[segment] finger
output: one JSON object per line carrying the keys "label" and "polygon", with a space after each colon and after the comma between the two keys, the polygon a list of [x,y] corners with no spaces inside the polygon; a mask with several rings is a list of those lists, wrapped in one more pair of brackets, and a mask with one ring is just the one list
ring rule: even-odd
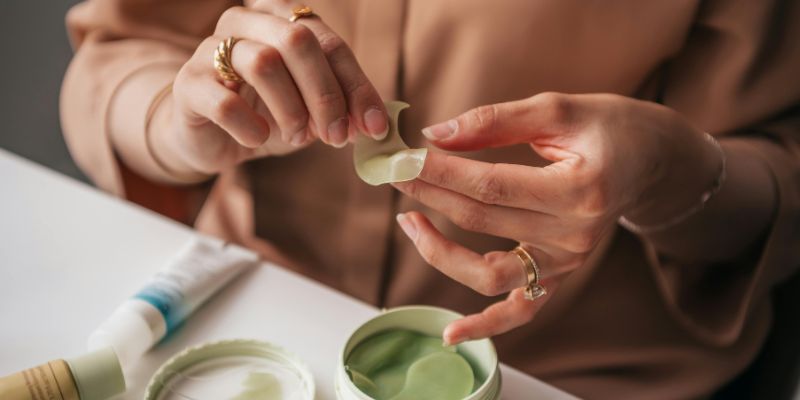
{"label": "finger", "polygon": [[486,338],[498,335],[529,323],[549,299],[556,290],[558,285],[558,280],[552,280],[543,283],[548,290],[548,294],[533,301],[528,300],[524,298],[524,288],[516,289],[510,293],[506,300],[493,304],[480,313],[470,315],[450,323],[444,330],[443,339],[449,345],[454,345],[466,341]]}
{"label": "finger", "polygon": [[280,130],[282,140],[295,146],[299,146],[305,143],[310,133],[308,129],[309,115],[299,91],[284,63],[280,53],[276,48],[257,42],[245,39],[236,43],[231,55],[233,67],[245,81],[254,88],[273,116]]}
{"label": "finger", "polygon": [[[489,147],[500,147],[520,143],[535,143],[540,140],[545,141],[556,136],[563,137],[574,130],[574,126],[579,120],[581,112],[578,102],[568,95],[553,93],[543,93],[527,99],[478,107],[448,121],[424,128],[422,133],[437,146],[445,149],[459,151],[474,150]],[[554,151],[548,155],[556,157],[560,156],[560,152]]]}
{"label": "finger", "polygon": [[[240,95],[252,106],[256,113],[262,116],[268,123],[272,132],[279,132],[280,130],[275,119],[266,105],[260,97],[254,87],[248,84],[243,86],[239,91]],[[251,151],[243,157],[241,161],[245,161],[251,159],[264,157],[269,155],[280,154],[293,151],[296,147],[284,141],[279,135],[273,134],[267,141],[258,148]]]}
{"label": "finger", "polygon": [[[352,51],[342,38],[326,25],[321,17],[315,14],[311,17],[299,19],[295,22],[308,26],[314,33],[328,59],[334,73],[337,77],[347,99],[349,112],[352,120],[356,122],[357,129],[379,140],[384,138],[388,132],[388,117],[383,103],[377,91],[363,72]],[[292,10],[301,3],[291,2],[260,2],[254,7],[280,17],[284,16],[288,19],[292,14]],[[351,131],[351,141],[353,136]]]}
{"label": "finger", "polygon": [[349,125],[346,100],[339,83],[330,67],[318,41],[311,30],[303,24],[291,23],[285,19],[240,7],[234,7],[223,13],[217,28],[217,36],[232,36],[260,42],[278,49],[290,74],[299,90],[313,123],[314,132],[326,143],[339,147],[346,145]]}
{"label": "finger", "polygon": [[[349,113],[360,131],[368,134],[378,140],[383,139],[388,132],[388,119],[384,104],[380,96],[361,68],[352,51],[342,38],[331,29],[318,15],[311,18],[302,18],[296,21],[309,27],[315,35],[323,51],[326,55],[330,65],[340,84],[347,100]],[[294,2],[285,3],[269,2],[263,2],[256,6],[259,10],[263,10],[279,17],[290,17],[292,9],[301,4]]]}
{"label": "finger", "polygon": [[[557,265],[570,266],[577,261],[572,258],[584,256],[593,250],[605,233],[608,223],[593,217],[585,218],[580,217],[581,213],[591,216],[592,210],[583,211],[579,208],[575,208],[566,191],[562,191],[558,197],[543,198],[533,198],[537,201],[542,201],[545,212],[531,210],[530,200],[515,204],[505,201],[506,205],[493,205],[488,203],[496,200],[498,196],[503,197],[510,190],[498,189],[498,193],[488,196],[484,194],[488,190],[480,189],[475,190],[468,186],[448,185],[459,190],[464,190],[477,199],[427,182],[421,179],[412,181],[393,183],[394,187],[410,197],[443,214],[462,229],[489,234],[500,237],[512,238],[521,242],[527,242],[558,259]],[[553,214],[559,209],[568,209],[573,213],[578,212],[577,216],[564,217],[563,213]],[[469,168],[453,168],[458,173],[462,173]],[[486,174],[478,174],[479,180],[491,175]],[[513,206],[528,206],[528,210]],[[435,153],[429,153],[428,162]],[[487,186],[484,184],[477,184],[479,188]]]}
{"label": "finger", "polygon": [[481,202],[542,212],[553,212],[560,209],[571,196],[569,182],[564,179],[574,161],[570,160],[556,163],[543,167],[535,167],[511,164],[488,163],[430,151],[418,179],[469,197]]}
{"label": "finger", "polygon": [[194,95],[186,96],[185,100],[189,111],[197,116],[211,121],[225,131],[241,145],[250,148],[257,148],[268,139],[270,130],[267,121],[255,112],[249,104],[238,94],[226,88],[213,76],[202,73],[194,73],[191,84]]}
{"label": "finger", "polygon": [[410,197],[443,214],[450,220],[463,229],[475,232],[485,233],[500,237],[505,237],[541,245],[550,245],[550,238],[559,237],[563,227],[558,218],[547,214],[515,208],[496,206],[482,203],[463,195],[419,180],[395,183],[393,186]]}
{"label": "finger", "polygon": [[410,238],[425,261],[446,275],[485,296],[495,296],[525,285],[527,281],[527,276],[519,260],[514,254],[504,251],[497,251],[481,255],[445,238],[430,222],[425,216],[417,212],[410,212],[396,216],[398,223],[406,234]]}
{"label": "finger", "polygon": [[379,94],[361,68],[352,51],[342,38],[331,29],[319,18],[304,19],[297,20],[298,22],[308,26],[314,33],[322,48],[334,73],[342,88],[347,101],[349,114],[359,130],[378,140],[385,138],[389,130],[387,112]]}

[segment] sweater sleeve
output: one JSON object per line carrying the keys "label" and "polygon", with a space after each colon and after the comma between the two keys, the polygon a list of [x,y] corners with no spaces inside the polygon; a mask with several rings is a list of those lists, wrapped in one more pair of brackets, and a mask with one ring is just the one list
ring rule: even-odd
{"label": "sweater sleeve", "polygon": [[[656,279],[671,310],[681,322],[701,338],[720,346],[731,344],[737,340],[750,314],[767,301],[771,288],[797,270],[800,263],[800,78],[800,40],[800,3],[788,1],[762,1],[735,0],[703,2],[684,48],[668,65],[662,96],[663,103],[689,117],[696,125],[717,137],[724,148],[748,154],[768,170],[776,189],[777,204],[771,225],[761,240],[738,259],[723,265],[710,265],[698,261],[697,265],[688,265],[663,257],[645,237],[642,242],[650,257]],[[747,205],[742,203],[735,212],[747,216]],[[703,260],[703,254],[697,254],[697,260]]]}
{"label": "sweater sleeve", "polygon": [[[81,169],[101,188],[117,195],[124,195],[123,173],[110,138],[110,129],[119,129],[115,136],[124,138],[124,145],[146,147],[145,136],[149,112],[170,86],[179,69],[188,59],[198,44],[212,33],[217,20],[224,10],[241,2],[231,0],[88,0],[73,7],[67,15],[66,23],[71,42],[76,51],[63,82],[60,102],[62,126],[67,144],[73,157]],[[137,164],[152,164],[152,160],[125,160],[128,167],[138,173],[150,177],[153,172],[137,170]],[[151,157],[147,151],[141,151],[142,157]]]}

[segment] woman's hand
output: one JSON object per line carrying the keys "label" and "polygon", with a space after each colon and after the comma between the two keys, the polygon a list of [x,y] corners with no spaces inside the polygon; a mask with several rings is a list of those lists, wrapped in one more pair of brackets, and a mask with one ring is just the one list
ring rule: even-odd
{"label": "woman's hand", "polygon": [[526,143],[537,153],[553,163],[543,167],[487,163],[434,152],[428,154],[423,171],[416,181],[394,184],[399,190],[443,214],[462,228],[519,241],[533,256],[540,267],[544,285],[550,294],[533,302],[523,298],[526,276],[517,256],[506,251],[496,251],[481,255],[448,240],[419,212],[398,215],[398,222],[426,261],[450,277],[489,297],[509,292],[508,299],[451,324],[445,331],[445,342],[452,343],[492,336],[512,329],[530,321],[567,273],[580,267],[600,240],[623,213],[630,219],[646,225],[663,221],[694,205],[718,176],[722,160],[716,147],[674,111],[656,104],[614,95],[569,95],[545,93],[520,101],[481,107],[470,111],[450,121],[427,128],[422,132],[437,146],[447,150],[464,151]]}
{"label": "woman's hand", "polygon": [[[156,143],[159,151],[167,155],[161,159],[176,159],[187,168],[206,173],[216,173],[223,167],[266,154],[285,153],[306,145],[317,138],[330,145],[342,147],[359,132],[381,139],[387,130],[387,116],[382,100],[361,69],[352,52],[342,39],[316,15],[290,22],[288,18],[296,5],[288,1],[260,1],[253,8],[235,7],[226,11],[219,20],[214,34],[203,41],[178,74],[173,89],[172,129],[163,129]],[[238,39],[231,53],[233,68],[245,81],[244,85],[221,81],[212,63],[215,47],[229,36]]]}

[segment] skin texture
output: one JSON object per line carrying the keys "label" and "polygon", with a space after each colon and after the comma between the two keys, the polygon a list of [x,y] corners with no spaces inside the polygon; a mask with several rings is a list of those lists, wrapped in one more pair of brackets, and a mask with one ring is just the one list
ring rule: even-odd
{"label": "skin texture", "polygon": [[[478,254],[444,237],[422,213],[414,212],[398,215],[398,223],[427,262],[455,280],[489,297],[509,292],[507,300],[494,304],[482,312],[454,322],[445,330],[444,339],[449,344],[496,335],[529,322],[557,289],[561,280],[569,273],[581,267],[601,238],[623,214],[635,222],[646,225],[666,220],[693,206],[719,175],[723,161],[720,152],[676,112],[657,104],[614,95],[597,94],[571,95],[545,93],[523,100],[477,108],[449,121],[422,130],[433,144],[447,150],[464,151],[526,143],[537,153],[553,163],[543,167],[487,163],[430,151],[418,180],[393,184],[396,188],[446,216],[462,228],[519,241],[537,260],[548,295],[533,302],[524,299],[522,287],[527,281],[517,256],[505,251]],[[764,188],[756,193],[774,193],[768,174],[753,182],[743,182],[738,173],[742,162],[733,151],[728,158],[728,187],[701,213],[712,213],[738,192],[737,187]],[[768,211],[754,213],[750,223],[741,227],[739,241],[752,244],[767,227],[775,199],[771,195],[755,194],[755,209]],[[734,257],[735,253],[720,253],[719,258]],[[658,235],[653,236],[654,244],[659,247]],[[673,249],[678,258],[682,251]]]}
{"label": "skin texture", "polygon": [[[233,7],[224,12],[217,24],[214,34],[204,40],[176,77],[171,95],[160,106],[159,115],[154,119],[153,140],[156,156],[173,170],[183,174],[197,173],[214,174],[226,167],[269,154],[285,154],[307,145],[317,138],[334,147],[343,147],[360,132],[377,139],[384,137],[387,130],[386,110],[380,97],[361,69],[349,47],[318,17],[303,18],[293,23],[286,18],[298,4],[274,0],[258,2],[253,8]],[[239,38],[231,53],[233,67],[246,83],[240,84],[222,81],[209,61],[217,45],[227,37]]]}

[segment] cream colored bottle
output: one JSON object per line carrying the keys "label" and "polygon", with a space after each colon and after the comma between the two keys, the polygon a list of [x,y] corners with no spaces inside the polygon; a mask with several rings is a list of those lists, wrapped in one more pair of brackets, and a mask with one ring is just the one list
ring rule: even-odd
{"label": "cream colored bottle", "polygon": [[125,383],[119,363],[115,354],[112,349],[108,348],[92,352],[85,355],[65,360],[56,360],[4,377],[0,378],[0,399],[5,400],[104,400],[116,395],[125,391]]}

